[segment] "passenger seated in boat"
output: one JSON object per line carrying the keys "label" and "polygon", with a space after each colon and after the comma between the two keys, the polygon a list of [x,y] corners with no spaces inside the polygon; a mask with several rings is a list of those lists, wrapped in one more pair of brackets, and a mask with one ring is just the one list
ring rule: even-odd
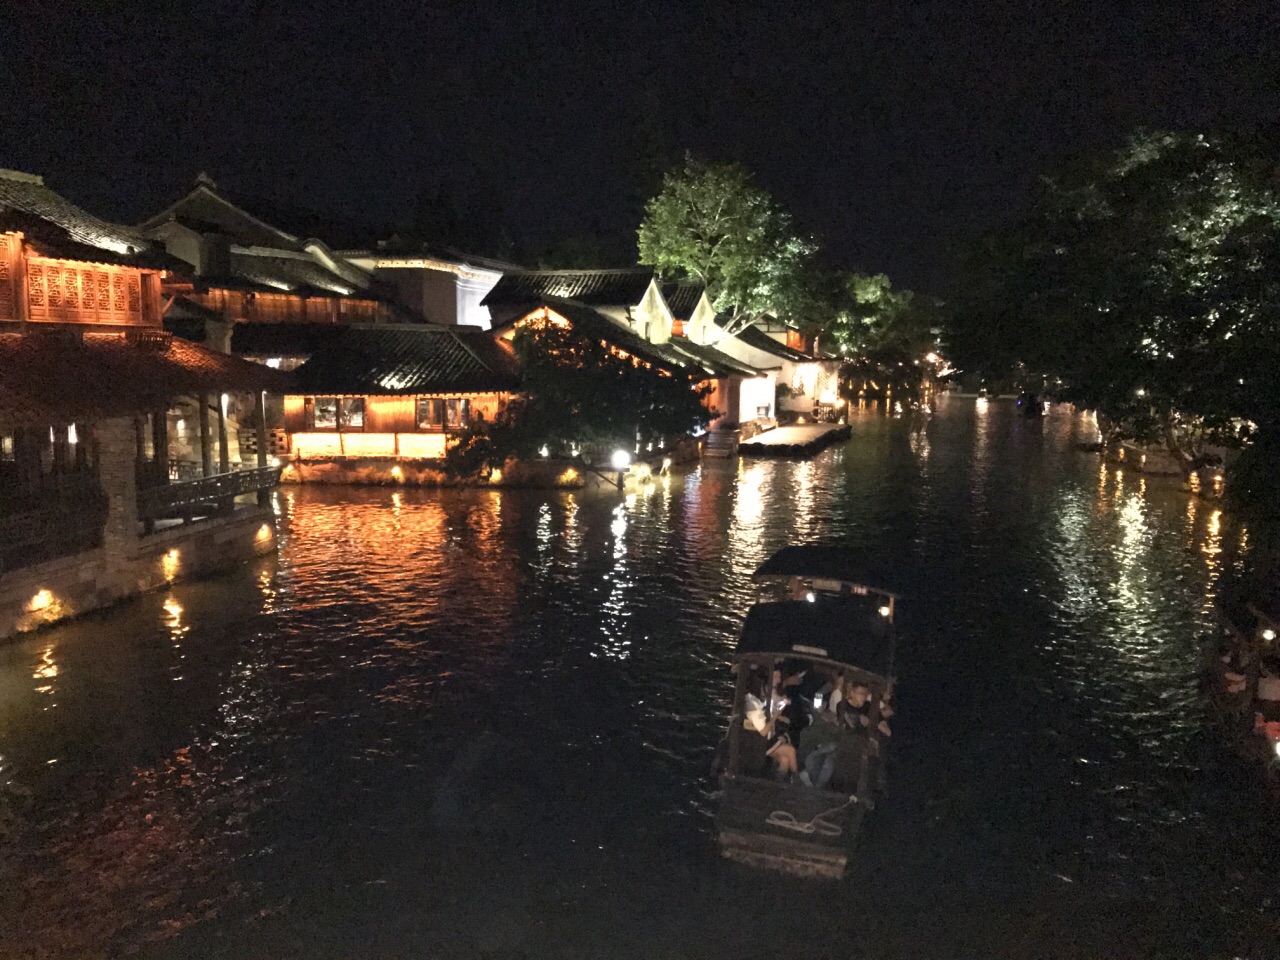
{"label": "passenger seated in boat", "polygon": [[846,680],[843,699],[837,710],[837,717],[844,726],[859,732],[865,732],[870,725],[871,691],[869,685],[859,682],[850,682]]}
{"label": "passenger seated in boat", "polygon": [[833,697],[836,705],[843,699],[840,690],[841,678],[837,677],[834,681],[828,681],[821,690],[814,695],[813,702],[812,721],[806,729],[802,738],[803,769],[799,776],[804,785],[825,789],[831,781],[836,771],[838,751],[842,740],[848,736],[838,723],[837,712],[834,707],[829,707]]}

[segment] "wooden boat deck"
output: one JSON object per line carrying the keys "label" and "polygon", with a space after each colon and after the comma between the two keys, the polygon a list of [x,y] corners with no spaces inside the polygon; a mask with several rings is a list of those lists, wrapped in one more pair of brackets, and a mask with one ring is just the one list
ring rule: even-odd
{"label": "wooden boat deck", "polygon": [[[722,852],[728,858],[751,865],[783,870],[801,876],[838,878],[842,875],[865,811],[865,804],[850,801],[848,796],[823,790],[753,779],[732,778],[726,780],[716,819]],[[807,824],[824,813],[823,821],[839,828],[838,835],[820,831],[804,832],[769,822],[775,812],[789,814],[796,824]]]}

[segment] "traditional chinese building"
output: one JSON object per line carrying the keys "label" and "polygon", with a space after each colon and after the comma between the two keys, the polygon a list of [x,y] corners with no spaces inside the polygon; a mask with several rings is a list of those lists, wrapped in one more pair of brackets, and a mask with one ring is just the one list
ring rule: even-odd
{"label": "traditional chinese building", "polygon": [[51,191],[38,176],[0,170],[0,432],[0,638],[62,619],[164,583],[274,548],[274,520],[266,499],[279,473],[261,455],[250,463],[241,462],[237,423],[226,415],[229,402],[239,395],[257,413],[258,449],[265,454],[262,392],[286,388],[282,374],[175,338],[162,327],[162,288],[168,272],[182,267],[136,230],[99,220]]}
{"label": "traditional chinese building", "polygon": [[410,249],[390,241],[374,248],[343,250],[342,257],[368,272],[393,291],[397,302],[425,321],[436,325],[490,327],[490,314],[482,302],[506,271],[519,269],[516,265],[463,253],[454,249],[425,247]]}
{"label": "traditional chinese building", "polygon": [[321,239],[299,237],[266,222],[232,201],[206,175],[201,175],[187,194],[137,227],[186,266],[165,278],[163,290],[169,300],[165,315],[168,326],[186,337],[228,351],[234,325],[244,323],[369,324],[413,317],[396,311],[390,291],[382,288],[371,274],[330,249]]}
{"label": "traditional chinese building", "polygon": [[714,311],[701,286],[685,284],[668,285],[665,289],[675,299],[681,315],[677,317],[651,267],[605,270],[525,271],[506,273],[483,302],[491,311],[495,333],[508,340],[522,324],[555,319],[588,336],[603,340],[658,369],[682,369],[696,374],[712,388],[706,401],[714,416],[712,427],[744,428],[748,433],[772,422],[776,392],[774,374],[728,353],[708,335],[696,339],[688,334],[713,326]]}
{"label": "traditional chinese building", "polygon": [[457,436],[477,419],[492,421],[501,416],[520,383],[517,362],[509,348],[482,330],[421,325],[345,327],[320,346],[296,373],[297,387],[284,398],[284,421],[289,453],[287,480],[349,482],[440,482],[439,462]]}

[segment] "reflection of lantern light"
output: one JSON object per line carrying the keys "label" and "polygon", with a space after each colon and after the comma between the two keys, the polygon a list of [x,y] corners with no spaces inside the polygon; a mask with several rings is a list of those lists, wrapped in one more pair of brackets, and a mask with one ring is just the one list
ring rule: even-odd
{"label": "reflection of lantern light", "polygon": [[611,462],[614,469],[619,470],[625,470],[630,465],[632,457],[628,451],[622,449],[614,450],[611,458]]}

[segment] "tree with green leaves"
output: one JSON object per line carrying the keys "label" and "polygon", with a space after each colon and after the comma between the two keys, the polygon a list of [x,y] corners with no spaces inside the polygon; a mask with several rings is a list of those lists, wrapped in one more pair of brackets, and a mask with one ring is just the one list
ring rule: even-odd
{"label": "tree with green leaves", "polygon": [[740,330],[768,314],[785,319],[801,319],[812,302],[812,262],[817,247],[794,231],[791,218],[739,163],[710,163],[687,155],[683,165],[664,177],[661,191],[649,201],[638,234],[639,262],[654,266],[664,277],[696,280],[704,283],[716,308],[730,315],[729,332]]}
{"label": "tree with green leaves", "polygon": [[1100,412],[1112,436],[1164,441],[1186,470],[1195,469],[1207,443],[1239,445],[1280,428],[1280,167],[1274,146],[1260,137],[1141,133],[1120,150],[1045,179],[1027,218],[988,237],[969,274],[969,289],[960,297],[947,338],[957,363],[989,369],[1019,365],[1064,381],[1064,397]]}
{"label": "tree with green leaves", "polygon": [[611,344],[552,319],[524,325],[511,340],[521,366],[522,396],[511,404],[507,416],[499,423],[476,423],[449,451],[445,462],[455,475],[483,474],[513,457],[528,459],[542,455],[595,457],[603,462],[614,449],[633,450],[636,444],[658,446],[706,426],[711,416],[702,401],[709,391],[701,376],[684,370],[661,370],[616,350]]}
{"label": "tree with green leaves", "polygon": [[832,317],[824,331],[829,346],[849,355],[875,350],[894,349],[908,353],[916,359],[935,348],[935,332],[940,322],[940,305],[930,298],[917,295],[908,290],[894,289],[887,275],[854,272],[838,275],[830,312]]}

